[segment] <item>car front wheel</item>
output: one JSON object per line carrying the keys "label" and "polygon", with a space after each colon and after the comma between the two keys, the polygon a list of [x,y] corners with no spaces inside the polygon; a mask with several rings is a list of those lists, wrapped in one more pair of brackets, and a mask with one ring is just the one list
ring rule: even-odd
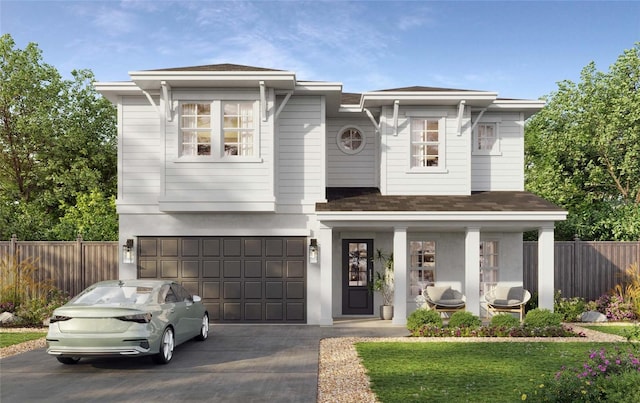
{"label": "car front wheel", "polygon": [[164,330],[162,337],[159,349],[159,353],[153,356],[153,361],[157,364],[166,364],[172,359],[175,343],[174,334],[172,328],[169,327]]}
{"label": "car front wheel", "polygon": [[73,365],[78,363],[80,359],[79,357],[56,357],[57,360],[61,363],[67,365]]}
{"label": "car front wheel", "polygon": [[202,318],[202,320],[200,332],[198,336],[196,336],[196,340],[203,341],[207,339],[208,338],[209,330],[209,318],[207,314],[205,313]]}

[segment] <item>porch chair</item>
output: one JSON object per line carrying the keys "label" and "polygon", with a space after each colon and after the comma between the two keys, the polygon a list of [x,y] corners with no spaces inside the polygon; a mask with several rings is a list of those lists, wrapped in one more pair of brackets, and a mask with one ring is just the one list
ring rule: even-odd
{"label": "porch chair", "polygon": [[440,313],[444,312],[449,313],[464,309],[466,304],[466,300],[464,295],[460,291],[452,289],[450,286],[427,286],[423,294],[428,308]]}
{"label": "porch chair", "polygon": [[520,286],[502,285],[498,284],[496,287],[485,295],[485,299],[487,303],[487,319],[490,313],[503,312],[518,313],[522,322],[523,319],[525,306],[531,297],[531,295],[529,291]]}

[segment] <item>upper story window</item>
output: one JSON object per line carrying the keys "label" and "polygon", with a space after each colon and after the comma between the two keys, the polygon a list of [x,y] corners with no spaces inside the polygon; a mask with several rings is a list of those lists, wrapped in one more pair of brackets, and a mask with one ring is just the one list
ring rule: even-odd
{"label": "upper story window", "polygon": [[241,156],[254,156],[254,129],[253,102],[224,102],[223,130],[224,134],[224,155]]}
{"label": "upper story window", "polygon": [[444,134],[445,118],[411,118],[411,144],[410,148],[411,156],[411,168],[444,168]]}
{"label": "upper story window", "polygon": [[180,157],[206,157],[210,160],[248,160],[242,157],[257,157],[259,153],[258,148],[258,123],[256,118],[258,101],[226,101],[214,100],[212,101],[185,101],[180,103],[180,115],[179,126],[181,147],[180,152]]}
{"label": "upper story window", "polygon": [[199,155],[211,155],[211,105],[208,103],[186,103],[181,105],[181,112],[180,127],[182,142],[182,155],[196,156]]}
{"label": "upper story window", "polygon": [[346,126],[339,131],[336,139],[339,149],[343,152],[347,154],[354,154],[358,153],[364,149],[366,142],[366,138],[363,133],[359,128],[351,126]]}
{"label": "upper story window", "polygon": [[498,130],[498,123],[494,122],[490,123],[478,123],[473,134],[473,153],[480,155],[496,155],[500,153]]}

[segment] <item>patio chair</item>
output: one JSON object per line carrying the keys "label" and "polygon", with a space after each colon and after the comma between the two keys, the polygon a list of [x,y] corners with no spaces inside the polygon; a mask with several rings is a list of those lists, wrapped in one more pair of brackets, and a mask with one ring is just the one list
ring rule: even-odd
{"label": "patio chair", "polygon": [[465,296],[459,291],[453,289],[449,286],[427,286],[424,293],[425,300],[427,304],[427,308],[434,310],[439,313],[446,312],[453,312],[465,309]]}
{"label": "patio chair", "polygon": [[523,319],[525,306],[531,297],[531,295],[529,291],[520,286],[498,285],[484,296],[487,303],[487,318],[489,318],[489,313],[503,312],[518,313],[522,322]]}

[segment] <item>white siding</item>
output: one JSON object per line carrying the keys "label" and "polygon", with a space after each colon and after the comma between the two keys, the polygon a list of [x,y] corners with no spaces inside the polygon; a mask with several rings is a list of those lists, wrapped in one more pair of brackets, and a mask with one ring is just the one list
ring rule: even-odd
{"label": "white siding", "polygon": [[[119,176],[119,204],[138,203],[148,202],[152,200],[157,200],[160,190],[160,121],[157,110],[153,107],[145,97],[123,97],[121,105],[120,128],[121,132],[119,142],[121,160]],[[158,103],[158,99],[153,100]]]}
{"label": "white siding", "polygon": [[292,96],[279,116],[276,142],[277,152],[277,201],[279,205],[292,205],[311,204],[325,198],[325,176],[324,167],[325,149],[324,98],[317,96]]}
{"label": "white siding", "polygon": [[[160,208],[169,211],[212,211],[239,210],[245,209],[255,211],[272,211],[274,202],[273,167],[273,115],[269,116],[267,121],[263,122],[259,113],[253,119],[260,124],[256,134],[259,138],[259,149],[256,157],[248,161],[227,161],[206,157],[180,157],[179,109],[178,100],[192,100],[207,101],[224,99],[259,100],[258,92],[238,91],[215,92],[207,91],[174,91],[173,99],[176,110],[175,118],[171,121],[166,122],[164,193],[161,200],[164,204]],[[214,127],[212,141],[218,141],[220,133],[219,128]]]}
{"label": "white siding", "polygon": [[[388,195],[462,195],[470,193],[469,162],[470,147],[468,117],[468,112],[463,119],[463,135],[457,135],[457,108],[409,108],[401,106],[399,111],[397,136],[393,134],[393,108],[383,108],[381,145],[382,153],[382,193]],[[445,139],[445,162],[438,172],[415,172],[410,169],[410,123],[411,117],[406,113],[425,113],[442,114],[446,116]]]}
{"label": "white siding", "polygon": [[[377,148],[378,139],[374,128],[370,120],[366,119],[329,119],[327,122],[327,132],[326,136],[327,152],[327,187],[378,187],[379,164],[377,160]],[[343,152],[338,148],[337,141],[337,136],[340,130],[347,125],[359,128],[362,132],[366,139],[365,148],[357,154],[350,155]]]}
{"label": "white siding", "polygon": [[486,113],[481,121],[493,121],[498,120],[500,144],[500,153],[496,155],[472,155],[472,191],[491,191],[524,190],[524,125],[523,118],[520,113],[510,113],[492,114]]}

